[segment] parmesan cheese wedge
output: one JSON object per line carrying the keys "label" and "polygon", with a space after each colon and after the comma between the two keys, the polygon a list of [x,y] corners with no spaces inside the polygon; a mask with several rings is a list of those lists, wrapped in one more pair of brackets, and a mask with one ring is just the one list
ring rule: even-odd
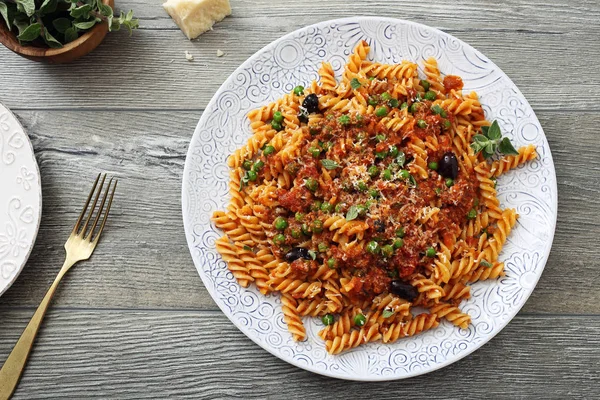
{"label": "parmesan cheese wedge", "polygon": [[231,8],[229,0],[168,0],[162,5],[183,32],[190,40],[211,29],[214,23],[221,21],[227,16],[231,14]]}

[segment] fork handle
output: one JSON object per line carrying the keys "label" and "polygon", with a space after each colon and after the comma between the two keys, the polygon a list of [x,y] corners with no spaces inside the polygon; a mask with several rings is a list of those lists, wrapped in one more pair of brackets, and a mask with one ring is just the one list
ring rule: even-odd
{"label": "fork handle", "polygon": [[67,259],[65,263],[34,314],[15,346],[0,371],[0,400],[8,400],[11,396],[16,388],[25,366],[37,334],[47,310],[50,302],[61,280],[65,274],[73,264]]}

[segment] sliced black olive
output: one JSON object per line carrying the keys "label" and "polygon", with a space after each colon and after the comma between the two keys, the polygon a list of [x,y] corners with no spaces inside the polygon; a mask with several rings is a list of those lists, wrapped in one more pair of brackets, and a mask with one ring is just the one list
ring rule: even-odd
{"label": "sliced black olive", "polygon": [[375,230],[380,233],[385,231],[385,222],[384,222],[380,220],[375,220],[374,223]]}
{"label": "sliced black olive", "polygon": [[291,262],[295,261],[297,259],[302,258],[307,260],[311,260],[312,258],[310,254],[308,249],[299,247],[295,247],[290,250],[290,251],[286,253],[284,257],[286,261]]}
{"label": "sliced black olive", "polygon": [[307,109],[301,106],[298,115],[299,122],[306,123],[308,122],[308,119],[309,113]]}
{"label": "sliced black olive", "polygon": [[310,95],[306,96],[302,104],[302,108],[303,106],[308,112],[309,113],[315,113],[319,112],[319,100],[317,95],[315,94],[308,94]]}
{"label": "sliced black olive", "polygon": [[418,296],[418,292],[416,288],[409,284],[400,280],[392,280],[390,286],[390,292],[400,297],[409,301],[413,301]]}
{"label": "sliced black olive", "polygon": [[438,163],[438,173],[446,178],[456,179],[458,175],[458,162],[456,157],[453,152],[446,152],[442,157]]}

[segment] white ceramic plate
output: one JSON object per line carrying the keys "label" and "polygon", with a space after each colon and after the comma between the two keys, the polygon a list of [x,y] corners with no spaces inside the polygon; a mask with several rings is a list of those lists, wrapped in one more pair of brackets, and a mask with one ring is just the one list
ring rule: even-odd
{"label": "white ceramic plate", "polygon": [[[184,225],[191,254],[203,282],[220,308],[242,332],[269,352],[295,365],[320,374],[346,379],[371,381],[404,378],[432,371],[456,361],[477,349],[500,331],[521,309],[540,277],[551,248],[557,213],[557,192],[555,172],[549,147],[539,122],[525,98],[508,77],[484,55],[458,39],[436,29],[407,21],[374,17],[358,17],[324,22],[297,30],[263,48],[237,69],[218,90],[200,120],[191,142],[185,166],[182,195]],[[295,343],[285,328],[278,295],[263,296],[253,287],[245,289],[238,285],[215,249],[214,240],[223,235],[209,222],[212,211],[226,208],[228,201],[228,179],[227,156],[246,142],[250,134],[247,112],[276,99],[299,84],[306,85],[318,77],[317,72],[322,60],[331,62],[339,75],[349,55],[357,43],[364,38],[371,46],[370,59],[387,63],[397,63],[404,59],[420,63],[427,57],[437,57],[441,73],[461,75],[465,84],[465,91],[476,90],[489,120],[498,120],[504,133],[518,146],[534,143],[540,158],[508,173],[499,180],[498,193],[503,207],[517,208],[520,218],[501,254],[506,266],[506,277],[496,281],[480,282],[472,286],[472,297],[460,307],[472,316],[472,325],[467,329],[459,329],[444,320],[438,328],[392,344],[370,343],[337,356],[328,355],[321,340],[316,334],[321,324],[318,319],[305,318],[309,340]]]}
{"label": "white ceramic plate", "polygon": [[0,104],[0,296],[4,293],[14,282],[24,266],[33,247],[39,227],[41,212],[41,184],[39,170],[30,141],[23,128],[16,118],[4,105]]}

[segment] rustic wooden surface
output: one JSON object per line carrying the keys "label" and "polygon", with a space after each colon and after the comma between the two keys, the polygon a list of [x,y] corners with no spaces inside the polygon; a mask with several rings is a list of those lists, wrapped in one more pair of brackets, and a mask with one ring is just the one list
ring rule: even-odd
{"label": "rustic wooden surface", "polygon": [[[308,0],[271,2],[264,0],[231,0],[234,14],[196,41],[188,42],[163,10],[159,1],[123,0],[116,3],[123,9],[133,8],[141,19],[141,29],[128,38],[126,32],[112,33],[94,53],[71,65],[53,66],[29,62],[0,47],[0,100],[15,112],[30,135],[41,170],[43,185],[43,219],[32,257],[13,287],[0,298],[0,364],[6,357],[62,264],[63,244],[91,179],[101,170],[120,176],[119,192],[104,239],[91,261],[70,271],[59,290],[14,399],[99,397],[104,398],[348,398],[357,396],[369,398],[499,398],[598,398],[600,385],[600,306],[598,244],[600,233],[600,115],[600,45],[600,6],[597,1],[511,0],[497,6],[496,1],[421,2],[336,0],[327,2]],[[434,373],[404,381],[371,384],[347,382],[317,376],[288,365],[259,348],[236,329],[216,307],[200,281],[187,250],[181,218],[180,187],[187,146],[202,111],[218,87],[239,64],[269,42],[297,28],[323,20],[354,15],[382,15],[418,21],[442,29],[475,46],[499,65],[523,91],[538,115],[553,152],[559,187],[559,217],[553,248],[543,276],[523,310],[495,339],[467,358]],[[196,57],[192,63],[185,60],[186,49]],[[217,48],[227,54],[217,59]]]}

